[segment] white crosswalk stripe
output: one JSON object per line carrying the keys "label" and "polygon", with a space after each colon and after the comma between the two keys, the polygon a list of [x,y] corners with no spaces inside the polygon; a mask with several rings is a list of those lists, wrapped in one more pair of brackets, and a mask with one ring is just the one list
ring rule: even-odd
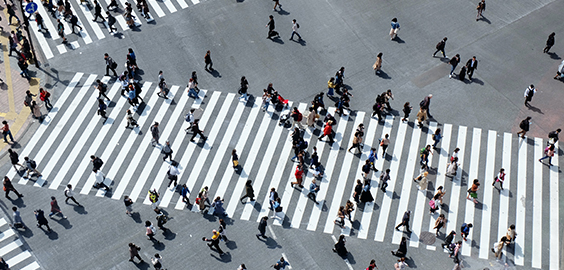
{"label": "white crosswalk stripe", "polygon": [[[245,105],[232,94],[202,90],[193,105],[184,88],[171,85],[168,100],[154,96],[158,89],[149,81],[142,85],[146,104],[139,109],[139,128],[125,130],[126,99],[119,95],[120,83],[113,84],[107,93],[112,100],[108,119],[104,124],[96,114],[97,91],[91,85],[99,76],[77,73],[44,121],[19,154],[33,158],[44,175],[35,181],[23,180],[22,173],[10,168],[6,175],[19,184],[41,187],[46,180],[48,188],[62,190],[68,181],[82,194],[106,196],[106,191],[91,189],[94,181],[90,166],[90,155],[100,156],[105,163],[101,170],[107,174],[107,184],[114,187],[109,193],[112,199],[121,200],[127,194],[135,201],[142,195],[144,204],[150,204],[146,191],[153,188],[161,192],[160,207],[172,207],[181,210],[186,206],[178,190],[166,188],[169,162],[162,162],[160,147],[150,147],[151,133],[148,127],[155,121],[160,123],[160,143],[170,140],[180,172],[178,184],[185,183],[192,192],[189,197],[192,203],[203,186],[210,187],[210,200],[218,196],[225,200],[226,213],[231,219],[256,220],[272,213],[269,208],[269,190],[274,187],[281,196],[283,211],[276,216],[272,224],[331,234],[340,233],[363,240],[374,234],[374,241],[397,244],[405,234],[394,230],[406,210],[412,210],[410,246],[436,250],[439,243],[427,244],[423,233],[434,233],[434,222],[441,212],[447,217],[446,228],[441,229],[441,234],[459,230],[461,223],[474,223],[473,228],[463,246],[462,255],[492,260],[491,246],[503,236],[510,224],[515,224],[518,236],[514,245],[509,245],[503,256],[518,265],[539,269],[556,269],[560,266],[557,242],[542,240],[559,236],[559,180],[558,157],[553,158],[551,167],[538,161],[543,155],[546,140],[539,138],[518,139],[509,133],[503,133],[503,140],[498,131],[475,128],[430,122],[427,129],[404,123],[390,115],[380,122],[361,111],[339,117],[334,128],[336,136],[332,145],[316,139],[320,136],[321,119],[316,123],[317,130],[306,128],[302,135],[309,144],[308,153],[315,146],[324,169],[316,204],[307,197],[313,170],[309,170],[309,157],[305,159],[304,188],[299,192],[288,183],[295,181],[296,163],[292,162],[291,130],[279,124],[279,116],[290,111],[292,103],[280,111],[271,108],[263,113],[260,98],[251,98]],[[346,221],[345,228],[335,230],[334,222],[339,208],[352,198],[356,179],[362,179],[361,169],[372,146],[378,149],[379,156],[375,165],[380,171],[372,174],[370,190],[376,201],[360,205],[352,214],[354,223]],[[430,173],[429,185],[420,190],[413,179],[419,172],[419,154],[422,147],[433,142],[433,132],[441,127],[443,137],[438,148],[429,159]],[[189,107],[202,109],[200,127],[209,139],[198,144],[189,142],[184,115]],[[353,154],[346,151],[351,144],[356,127],[361,123],[367,124],[362,153]],[[427,215],[428,203],[438,186],[443,186],[446,192],[444,206],[435,214]],[[460,148],[458,173],[452,178],[445,173],[450,154],[456,147]],[[34,269],[40,267],[29,260],[27,252],[9,258],[21,268]],[[507,173],[502,191],[488,186],[501,167]],[[465,198],[474,178],[479,179],[478,206]],[[256,200],[240,204],[247,180],[252,180]],[[390,179],[385,193],[378,190],[380,172],[390,168]],[[377,141],[389,133],[391,143],[385,159]],[[240,170],[233,170],[230,155],[232,149],[238,149]],[[0,252],[10,254],[19,246],[17,242],[0,246]],[[0,235],[0,244],[15,235],[9,230]],[[306,111],[308,103],[300,103],[295,106],[302,112]],[[199,211],[198,206],[193,206],[191,211]],[[105,83],[110,78],[100,77]]]}
{"label": "white crosswalk stripe", "polygon": [[11,227],[3,216],[0,220],[0,255],[6,262],[11,269],[21,269],[34,270],[40,268],[39,264],[33,259],[31,253],[24,247],[22,242],[19,238],[15,231]]}

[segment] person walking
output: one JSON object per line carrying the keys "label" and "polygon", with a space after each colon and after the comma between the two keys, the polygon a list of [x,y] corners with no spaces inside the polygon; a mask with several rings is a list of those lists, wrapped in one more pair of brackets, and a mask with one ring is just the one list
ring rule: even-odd
{"label": "person walking", "polygon": [[501,259],[502,251],[504,246],[509,244],[510,242],[505,235],[500,240],[499,242],[495,243],[494,244],[493,248],[491,249],[495,256],[497,260],[499,260]]}
{"label": "person walking", "polygon": [[46,219],[44,215],[44,211],[40,209],[34,211],[34,214],[36,218],[37,223],[37,227],[41,228],[41,230],[43,226],[47,226],[46,227],[49,233],[50,232],[52,231],[48,224],[48,220]]}
{"label": "person walking", "polygon": [[131,216],[133,211],[132,206],[133,202],[131,198],[127,195],[125,195],[123,201],[125,205],[126,209],[126,214],[130,216]]}
{"label": "person walking", "polygon": [[439,232],[441,228],[445,227],[447,221],[444,214],[440,214],[438,218],[437,218],[435,222],[435,227],[434,225],[433,229],[436,229],[436,234],[437,238],[439,236]]}
{"label": "person walking", "polygon": [[473,226],[473,224],[471,223],[463,223],[461,226],[461,235],[464,241],[467,241],[467,238],[470,230]]}
{"label": "person walking", "polygon": [[397,270],[403,270],[407,268],[408,266],[408,265],[405,261],[405,257],[401,257],[394,265],[394,269]]}
{"label": "person walking", "polygon": [[543,50],[543,53],[548,53],[551,48],[554,44],[555,43],[555,39],[554,38],[555,34],[553,31],[548,37],[547,41],[546,42],[546,46]]}
{"label": "person walking", "polygon": [[162,268],[162,258],[157,252],[152,259],[151,257],[151,263],[152,263],[155,270],[161,270]]}
{"label": "person walking", "polygon": [[[112,15],[111,15],[110,11],[106,11],[106,15],[108,27],[109,27],[110,33],[113,33],[115,31],[117,34],[118,30],[114,25],[116,22],[116,18]],[[112,0],[114,1],[116,0]],[[117,6],[117,3],[116,4]],[[109,9],[109,6],[108,7]]]}
{"label": "person walking", "polygon": [[270,266],[274,268],[275,269],[282,269],[282,270],[286,268],[286,266],[291,265],[286,261],[285,261],[284,257],[282,257],[273,265]]}
{"label": "person walking", "polygon": [[188,95],[189,97],[193,97],[195,99],[199,99],[199,96],[197,90],[196,92],[197,84],[193,78],[190,78],[187,86],[188,90]]}
{"label": "person walking", "polygon": [[390,142],[389,139],[389,134],[385,134],[384,139],[383,137],[380,141],[380,146],[382,149],[382,158],[385,158],[387,148],[388,148]]}
{"label": "person walking", "polygon": [[183,183],[181,191],[182,201],[185,203],[187,207],[191,204],[188,197],[190,193],[190,191],[185,183],[184,185]]}
{"label": "person walking", "polygon": [[333,77],[331,77],[328,82],[328,90],[327,95],[329,98],[333,98],[334,96],[334,91],[337,86],[335,82],[335,78]]}
{"label": "person walking", "polygon": [[[11,132],[7,121],[5,120],[3,120],[2,123],[3,124],[2,129],[2,133],[4,138],[4,142],[7,143],[9,143],[8,139],[8,135],[13,144],[14,142],[13,136]],[[11,150],[10,148],[9,150]]]}
{"label": "person walking", "polygon": [[445,238],[444,242],[441,245],[444,250],[445,246],[447,247],[450,246],[455,237],[456,234],[454,230],[452,230]]}
{"label": "person walking", "polygon": [[24,177],[25,179],[29,178],[30,174],[32,175],[36,174],[38,178],[39,177],[43,175],[37,170],[37,163],[33,160],[28,157],[24,157],[24,161],[25,159],[27,169],[26,174]]}
{"label": "person walking", "polygon": [[150,128],[151,133],[152,137],[151,143],[154,148],[156,142],[156,145],[160,145],[159,140],[158,142],[160,134],[159,129],[159,124],[158,122],[154,122],[154,123]]}
{"label": "person walking", "polygon": [[21,168],[25,169],[26,167],[20,164],[19,161],[19,155],[14,151],[10,148],[9,147],[8,151],[12,166],[13,166],[16,171],[18,171],[18,168],[17,170],[16,165],[20,166],[20,170]]}
{"label": "person walking", "polygon": [[98,18],[101,18],[103,23],[105,20],[103,16],[102,15],[102,9],[100,5],[97,1],[98,0],[94,0],[93,2],[95,7],[94,8],[94,19],[91,21],[96,22]]}
{"label": "person walking", "polygon": [[240,82],[240,87],[238,91],[238,92],[241,96],[240,95],[239,99],[244,99],[246,103],[248,100],[248,90],[249,84],[245,76],[242,76]]}
{"label": "person walking", "polygon": [[208,71],[213,71],[214,69],[212,68],[213,64],[211,57],[211,53],[208,49],[204,57],[205,66],[205,70]]}
{"label": "person walking", "polygon": [[252,180],[247,180],[245,184],[245,192],[246,192],[244,196],[240,198],[240,202],[243,204],[245,204],[246,203],[242,200],[248,197],[251,202],[255,201],[254,196],[255,198],[254,191],[252,184]]}
{"label": "person walking", "polygon": [[532,117],[528,116],[528,117],[520,122],[519,126],[521,130],[517,133],[518,137],[521,133],[521,138],[524,138],[526,133],[529,131],[530,124]]}
{"label": "person walking", "polygon": [[150,240],[155,243],[159,244],[161,242],[154,238],[154,237],[157,231],[153,224],[148,220],[145,221],[146,233],[147,239]]}
{"label": "person walking", "polygon": [[478,65],[478,61],[476,60],[476,56],[473,56],[472,58],[468,60],[465,66],[466,66],[467,72],[468,77],[470,81],[472,81],[472,77],[474,72],[474,70],[476,70]]}
{"label": "person walking", "polygon": [[272,0],[276,3],[274,3],[273,11],[276,11],[276,7],[279,6],[281,10],[281,4],[279,4],[279,0]]}
{"label": "person walking", "polygon": [[18,192],[13,185],[10,179],[6,176],[4,176],[3,184],[3,188],[5,192],[5,196],[6,198],[11,200],[12,199],[8,196],[11,191],[15,193],[18,197],[19,198],[23,197],[23,195]]}
{"label": "person walking", "polygon": [[261,240],[260,239],[260,237],[264,237],[262,238],[267,239],[269,238],[265,235],[267,224],[268,216],[263,216],[260,221],[258,226],[259,234],[256,234],[257,239]]}
{"label": "person walking", "polygon": [[316,122],[317,117],[317,113],[312,106],[311,108],[310,106],[308,113],[306,117],[307,123],[306,123],[308,127],[314,129],[312,130],[316,130],[315,124]]}
{"label": "person walking", "polygon": [[170,146],[170,142],[167,140],[165,143],[165,144],[161,150],[161,153],[164,154],[163,159],[163,161],[166,161],[167,158],[169,158],[171,162],[173,161],[172,156],[173,151]]}
{"label": "person walking", "polygon": [[28,66],[29,66],[26,61],[23,57],[18,57],[18,66],[20,69],[21,70],[20,75],[25,78],[29,80],[31,79],[31,78],[28,72]]}
{"label": "person walking", "polygon": [[[563,60],[558,67],[556,74],[553,78],[553,79],[558,80],[562,79],[564,76],[564,60]],[[11,54],[11,51],[10,52]]]}
{"label": "person walking", "polygon": [[21,213],[20,212],[16,206],[14,206],[12,207],[13,215],[12,214],[14,223],[9,225],[11,226],[10,227],[18,229],[18,228],[22,228],[27,229],[27,225],[26,227],[21,217]]}
{"label": "person walking", "polygon": [[66,44],[67,42],[66,37],[64,35],[64,26],[60,19],[57,19],[57,29],[59,36],[63,39],[62,44]]}
{"label": "person walking", "polygon": [[395,228],[398,232],[399,231],[399,227],[402,226],[406,229],[408,233],[411,233],[411,231],[409,228],[409,224],[411,212],[410,210],[407,210],[404,214],[402,218],[402,219],[401,223],[396,226]]}
{"label": "person walking", "polygon": [[141,248],[133,243],[130,243],[128,244],[130,257],[129,261],[132,262],[134,262],[134,258],[136,257],[141,261],[138,263],[143,263],[144,261],[140,256],[139,252]]}
{"label": "person walking", "polygon": [[318,184],[317,186],[316,179],[314,178],[311,183],[309,187],[309,192],[306,196],[317,204],[319,204],[319,203],[316,199],[317,192],[321,189],[320,188]]}
{"label": "person walking", "polygon": [[386,188],[388,185],[387,183],[390,179],[390,169],[386,169],[386,171],[381,174],[380,177],[380,188],[384,193],[386,192]]}
{"label": "person walking", "polygon": [[275,30],[275,23],[273,15],[269,15],[269,20],[265,27],[268,27],[269,30],[268,31],[267,39],[272,39],[273,36],[279,36],[277,32]]}
{"label": "person walking", "polygon": [[64,191],[64,194],[66,198],[64,202],[68,204],[68,200],[70,199],[76,204],[79,206],[81,206],[81,205],[74,197],[74,192],[71,184],[67,184],[67,186]]}
{"label": "person walking", "polygon": [[542,160],[548,158],[549,164],[549,166],[553,166],[553,164],[551,162],[553,155],[554,157],[555,151],[555,146],[556,145],[552,144],[548,146],[547,146],[544,151],[545,156],[539,159],[539,163],[540,161],[542,164]]}
{"label": "person walking", "polygon": [[45,106],[48,110],[52,109],[53,107],[51,103],[49,98],[51,94],[42,88],[40,88],[39,91],[40,100],[44,102]]}
{"label": "person walking", "polygon": [[361,152],[362,152],[361,145],[363,140],[362,138],[364,134],[364,125],[361,123],[360,123],[354,135],[352,146],[347,150],[352,153],[351,151],[354,147],[357,150],[356,153]]}
{"label": "person walking", "polygon": [[379,74],[382,66],[382,57],[383,53],[381,51],[379,54],[378,52],[377,58],[374,64],[373,65],[373,69],[375,72],[375,74]]}
{"label": "person walking", "polygon": [[318,138],[319,142],[320,141],[326,136],[328,136],[329,140],[329,143],[332,144],[334,143],[333,134],[332,128],[333,122],[332,120],[328,120],[323,130],[323,135]]}
{"label": "person walking", "polygon": [[139,127],[139,126],[136,120],[134,119],[133,114],[129,108],[126,113],[127,114],[126,118],[127,120],[127,124],[126,128],[130,128],[131,125],[132,130],[135,127]]}
{"label": "person walking", "polygon": [[51,196],[51,200],[50,204],[51,206],[51,210],[49,216],[50,217],[51,217],[56,214],[60,214],[64,220],[65,219],[67,218],[62,212],[55,197],[53,196]]}
{"label": "person walking", "polygon": [[16,14],[14,9],[14,5],[12,2],[12,5],[8,4],[6,5],[8,16],[9,14],[9,24],[11,25],[15,25],[12,22],[12,18],[14,18],[15,17],[17,21],[17,24],[20,24],[20,20],[18,16]]}
{"label": "person walking", "polygon": [[477,15],[476,20],[477,22],[480,18],[484,18],[482,14],[485,10],[486,9],[486,5],[485,0],[482,0],[482,1],[478,3],[477,8]]}
{"label": "person walking", "polygon": [[294,127],[298,126],[298,128],[303,129],[303,125],[301,123],[302,119],[303,121],[303,116],[301,112],[299,111],[297,107],[294,107],[291,114],[292,120],[292,125],[291,129],[296,128]]}
{"label": "person walking", "polygon": [[432,154],[431,149],[430,151],[431,147],[432,146],[428,145],[427,146],[421,149],[420,152],[420,165],[423,165],[428,168],[428,160],[429,154]]}
{"label": "person walking", "polygon": [[506,237],[510,243],[515,241],[516,236],[517,234],[515,230],[516,226],[513,224],[511,225],[510,225],[506,233]]}
{"label": "person walking", "polygon": [[445,49],[447,38],[448,37],[444,37],[436,46],[436,50],[433,54],[433,57],[435,57],[436,53],[440,51],[441,52],[442,52],[443,57],[445,57],[446,59]]}
{"label": "person walking", "polygon": [[421,166],[421,167],[419,176],[418,176],[412,180],[418,184],[419,189],[425,192],[427,189],[427,185],[428,180],[427,177],[429,173],[426,166],[424,165]]}
{"label": "person walking", "polygon": [[107,54],[109,53],[105,53],[104,56],[105,61],[106,65],[106,71],[105,76],[109,76],[109,72],[111,69],[113,73],[116,78],[118,76],[115,69],[117,68],[117,63]]}
{"label": "person walking", "polygon": [[396,251],[391,251],[391,254],[398,257],[403,258],[406,256],[407,252],[407,239],[406,237],[402,237],[398,248]]}
{"label": "person walking", "polygon": [[362,191],[360,195],[360,202],[363,203],[373,202],[374,201],[374,197],[372,195],[370,191],[371,185],[371,180],[369,179],[365,179],[362,187]]}
{"label": "person walking", "polygon": [[294,185],[298,185],[301,188],[303,188],[303,184],[302,186],[304,172],[301,165],[299,163],[296,167],[295,174],[296,181],[295,182],[291,182],[290,184],[293,189]]}
{"label": "person walking", "polygon": [[435,131],[435,132],[432,139],[433,139],[434,143],[432,147],[433,149],[438,150],[437,146],[442,138],[443,136],[441,134],[441,129],[439,128],[438,127]]}
{"label": "person walking", "polygon": [[412,110],[412,107],[409,102],[406,102],[403,107],[404,117],[401,119],[402,123],[406,121],[409,121],[408,118]]}
{"label": "person walking", "polygon": [[164,97],[162,98],[168,99],[167,96],[166,91],[167,85],[164,78],[160,78],[158,85],[160,91],[156,94],[160,97]]}
{"label": "person walking", "polygon": [[468,193],[467,198],[468,200],[472,200],[476,205],[478,203],[477,198],[477,192],[479,188],[480,184],[478,179],[474,179],[473,182],[472,186],[468,189]]}
{"label": "person walking", "polygon": [[169,178],[169,183],[167,187],[170,187],[172,183],[174,183],[173,188],[172,190],[176,189],[177,186],[178,176],[180,173],[178,169],[178,163],[174,161],[171,160],[171,163],[167,172],[168,180]]}
{"label": "person walking", "polygon": [[452,78],[453,76],[454,71],[460,61],[460,56],[461,55],[457,54],[449,60],[448,64],[452,65],[451,66],[451,69],[449,74],[449,78]]}
{"label": "person walking", "polygon": [[199,119],[196,119],[192,125],[192,132],[193,134],[190,140],[190,142],[195,142],[194,139],[198,134],[200,135],[200,139],[207,140],[207,138],[208,137],[204,136],[203,131],[199,129]]}
{"label": "person walking", "polygon": [[443,207],[443,198],[446,193],[443,186],[439,186],[437,189],[437,192],[435,194],[436,200],[439,206]]}
{"label": "person walking", "polygon": [[263,89],[262,104],[262,109],[263,111],[267,111],[271,101],[271,96],[266,89]]}
{"label": "person walking", "polygon": [[78,24],[78,17],[76,15],[72,14],[70,16],[70,20],[72,32],[74,34],[76,34],[74,30],[76,26],[77,27],[81,30],[78,31],[82,31],[84,29],[79,25]]}
{"label": "person walking", "polygon": [[551,145],[554,145],[557,141],[558,143],[559,138],[559,134],[561,131],[561,129],[559,127],[557,130],[549,132],[548,134],[548,138],[547,145],[553,144]]}
{"label": "person walking", "polygon": [[427,117],[432,118],[431,114],[430,113],[430,102],[433,96],[434,95],[430,94],[424,98],[420,103],[420,109],[424,110],[425,112]]}
{"label": "person walking", "polygon": [[537,91],[537,90],[532,83],[525,91],[524,93],[525,103],[524,101],[525,106],[530,107],[529,101],[530,102],[531,102],[534,95]]}
{"label": "person walking", "polygon": [[107,120],[106,112],[107,106],[104,101],[103,99],[98,99],[98,107],[97,114],[101,116],[101,117],[106,119]]}
{"label": "person walking", "polygon": [[502,191],[503,189],[503,182],[506,174],[505,173],[503,168],[501,168],[499,172],[494,178],[492,185],[493,186],[495,187],[495,185],[498,181],[500,183],[500,187]]}
{"label": "person walking", "polygon": [[371,270],[378,269],[378,267],[377,267],[374,259],[373,258],[370,262],[369,266],[365,269],[367,270]]}
{"label": "person walking", "polygon": [[93,171],[100,170],[104,163],[100,158],[95,156],[96,155],[92,155],[90,156],[93,166]]}
{"label": "person walking", "polygon": [[[294,35],[297,35],[298,37],[298,41],[300,41],[302,40],[301,36],[297,31],[299,28],[300,27],[295,18],[294,20],[293,18],[292,23],[292,32],[291,36],[289,40],[293,40]],[[277,0],[276,2],[278,2]]]}
{"label": "person walking", "polygon": [[104,183],[105,177],[101,170],[96,170],[96,169],[93,171],[95,175],[95,184],[92,186],[95,188],[103,188],[107,191],[109,191],[110,188]]}
{"label": "person walking", "polygon": [[356,184],[354,188],[353,198],[357,205],[359,205],[361,201],[360,200],[363,189],[363,185],[360,179],[357,179],[356,182]]}
{"label": "person walking", "polygon": [[[338,240],[336,244],[335,242],[334,248],[331,250],[336,253],[340,256],[342,257],[346,257],[348,253],[348,252],[345,246],[346,241],[345,237],[346,236],[341,234]],[[344,224],[344,221],[343,222]]]}
{"label": "person walking", "polygon": [[394,40],[397,36],[398,31],[400,30],[400,26],[398,22],[397,18],[393,18],[391,21],[391,28],[389,34],[391,38],[391,40]]}

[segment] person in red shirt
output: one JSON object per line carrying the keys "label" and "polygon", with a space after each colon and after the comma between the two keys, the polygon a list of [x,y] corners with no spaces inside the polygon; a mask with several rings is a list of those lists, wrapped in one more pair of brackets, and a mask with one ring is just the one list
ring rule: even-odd
{"label": "person in red shirt", "polygon": [[293,188],[296,184],[301,188],[303,188],[302,181],[303,183],[303,172],[304,174],[302,167],[299,165],[298,164],[295,171],[295,175],[296,181],[290,183]]}
{"label": "person in red shirt", "polygon": [[333,121],[332,120],[328,120],[326,124],[323,131],[323,135],[317,139],[321,141],[325,136],[328,136],[329,140],[329,144],[330,142],[332,144],[334,141],[333,137],[332,130]]}
{"label": "person in red shirt", "polygon": [[3,120],[5,121],[2,121],[3,126],[2,129],[2,133],[4,138],[4,142],[6,143],[10,143],[9,142],[7,139],[8,135],[12,141],[12,144],[14,141],[13,136],[9,128],[7,121]]}
{"label": "person in red shirt", "polygon": [[49,99],[50,95],[50,93],[46,91],[42,88],[40,88],[40,100],[44,101],[46,108],[49,110],[53,108],[52,104],[51,104]]}

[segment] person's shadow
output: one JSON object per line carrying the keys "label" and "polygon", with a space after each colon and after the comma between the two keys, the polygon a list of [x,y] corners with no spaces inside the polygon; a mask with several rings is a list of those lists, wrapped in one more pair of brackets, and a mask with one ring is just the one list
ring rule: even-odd
{"label": "person's shadow", "polygon": [[483,16],[478,20],[481,20],[489,24],[491,24],[491,21],[485,17]]}
{"label": "person's shadow", "polygon": [[215,69],[209,69],[211,70],[207,70],[213,77],[217,78],[221,78],[221,74]]}

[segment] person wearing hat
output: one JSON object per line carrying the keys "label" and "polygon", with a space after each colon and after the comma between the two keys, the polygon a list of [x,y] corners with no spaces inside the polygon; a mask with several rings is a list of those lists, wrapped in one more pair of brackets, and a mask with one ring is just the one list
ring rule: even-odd
{"label": "person wearing hat", "polygon": [[334,141],[333,136],[332,125],[333,127],[333,122],[332,120],[328,120],[323,130],[323,135],[317,139],[321,141],[325,136],[328,136],[329,140],[329,144],[330,142],[332,144]]}

